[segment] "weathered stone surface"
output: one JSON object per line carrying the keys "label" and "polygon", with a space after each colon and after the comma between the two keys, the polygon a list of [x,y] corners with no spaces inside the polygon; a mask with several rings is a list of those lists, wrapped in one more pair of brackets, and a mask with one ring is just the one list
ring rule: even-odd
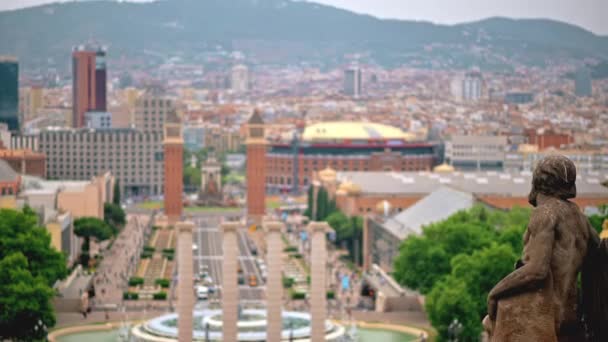
{"label": "weathered stone surface", "polygon": [[[601,244],[596,232],[592,229],[587,219],[576,205],[568,200],[576,196],[576,168],[570,160],[562,156],[550,156],[541,161],[534,172],[532,190],[528,199],[534,207],[529,224],[524,236],[524,248],[522,258],[517,264],[515,270],[496,285],[489,294],[488,303],[488,316],[482,321],[493,342],[544,341],[599,341],[602,334],[595,323],[602,320],[602,306],[595,306],[595,313],[587,313],[586,324],[579,317],[585,317],[585,305],[580,306],[577,280],[581,270],[586,283],[585,290],[598,286],[598,279],[593,279],[591,267],[597,267],[605,271],[606,265],[593,265],[598,254],[606,253],[605,244]],[[590,303],[594,298],[588,298],[596,293],[583,293],[583,303]],[[608,322],[608,317],[604,316],[604,322]],[[590,333],[595,335],[594,339],[589,337]]]}

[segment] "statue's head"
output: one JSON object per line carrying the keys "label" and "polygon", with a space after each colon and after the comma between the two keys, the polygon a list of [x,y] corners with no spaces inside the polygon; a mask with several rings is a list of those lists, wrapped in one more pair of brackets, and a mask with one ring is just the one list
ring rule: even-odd
{"label": "statue's head", "polygon": [[566,200],[576,197],[576,168],[573,162],[564,156],[560,155],[551,155],[540,161],[533,173],[532,188],[529,197],[529,203],[535,207],[538,194],[541,194]]}

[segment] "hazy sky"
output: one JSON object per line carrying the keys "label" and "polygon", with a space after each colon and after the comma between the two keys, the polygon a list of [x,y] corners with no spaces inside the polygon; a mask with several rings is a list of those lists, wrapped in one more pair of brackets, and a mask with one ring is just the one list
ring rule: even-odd
{"label": "hazy sky", "polygon": [[[551,18],[579,25],[598,34],[608,35],[608,0],[316,0],[316,2],[328,4],[362,13],[366,13],[385,18],[396,18],[422,20],[449,24],[475,20],[492,16],[503,16],[519,18]],[[0,0],[0,10],[11,9],[52,2],[56,0]]]}

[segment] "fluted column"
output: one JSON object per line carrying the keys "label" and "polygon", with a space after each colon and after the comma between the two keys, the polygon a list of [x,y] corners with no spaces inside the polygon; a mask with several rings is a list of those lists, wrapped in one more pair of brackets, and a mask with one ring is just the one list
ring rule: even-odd
{"label": "fluted column", "polygon": [[239,222],[226,222],[222,224],[223,240],[223,263],[222,308],[223,324],[222,333],[224,342],[237,342],[238,303],[238,299],[237,266],[237,257],[239,253],[237,231],[239,227]]}
{"label": "fluted column", "polygon": [[280,222],[264,222],[264,227],[266,235],[268,273],[266,285],[267,311],[267,336],[266,341],[271,342],[281,342],[282,320],[281,316],[283,291],[282,282],[282,247],[281,232],[285,225]]}
{"label": "fluted column", "polygon": [[193,275],[192,233],[194,225],[192,222],[179,222],[177,225],[178,238],[177,242],[178,256],[178,296],[177,301],[178,323],[178,340],[186,342],[192,341],[193,331],[193,308],[194,304]]}
{"label": "fluted column", "polygon": [[326,222],[313,222],[309,224],[308,229],[311,236],[311,270],[310,309],[312,322],[311,323],[311,341],[316,342],[325,341],[326,300],[326,265],[327,261],[326,234],[329,227]]}

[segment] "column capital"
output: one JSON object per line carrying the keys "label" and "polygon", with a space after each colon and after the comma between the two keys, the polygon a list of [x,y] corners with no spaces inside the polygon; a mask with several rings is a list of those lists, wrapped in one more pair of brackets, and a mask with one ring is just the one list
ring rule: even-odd
{"label": "column capital", "polygon": [[185,232],[192,232],[194,227],[194,223],[190,221],[181,221],[177,223],[176,226],[178,233]]}
{"label": "column capital", "polygon": [[263,228],[265,232],[265,233],[280,232],[284,229],[285,226],[283,222],[277,221],[265,221],[263,224]]}
{"label": "column capital", "polygon": [[239,222],[231,221],[225,221],[227,222],[222,222],[221,225],[222,232],[237,232],[240,226],[240,224]]}
{"label": "column capital", "polygon": [[313,221],[308,224],[307,229],[310,233],[322,232],[327,233],[332,231],[332,229],[327,222],[319,222]]}

